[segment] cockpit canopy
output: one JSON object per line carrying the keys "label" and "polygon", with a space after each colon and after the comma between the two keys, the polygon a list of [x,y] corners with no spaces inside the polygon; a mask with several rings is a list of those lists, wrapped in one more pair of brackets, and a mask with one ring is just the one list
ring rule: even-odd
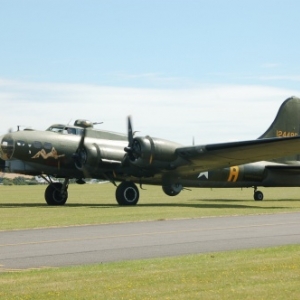
{"label": "cockpit canopy", "polygon": [[48,128],[47,131],[51,131],[53,132],[65,134],[82,135],[84,127],[85,128],[93,128],[93,123],[87,120],[86,120],[79,119],[75,121],[73,126],[68,125],[56,124],[53,125]]}
{"label": "cockpit canopy", "polygon": [[51,126],[45,131],[51,131],[57,133],[66,134],[81,135],[83,131],[83,129],[82,128],[78,128],[73,126],[67,126],[65,125],[55,124]]}

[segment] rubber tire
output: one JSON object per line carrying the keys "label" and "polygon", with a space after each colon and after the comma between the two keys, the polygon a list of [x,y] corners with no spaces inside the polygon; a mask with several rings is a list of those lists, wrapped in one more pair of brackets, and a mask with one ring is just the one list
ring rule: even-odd
{"label": "rubber tire", "polygon": [[117,187],[115,197],[116,195],[116,199],[119,205],[128,206],[132,206],[137,204],[139,199],[139,191],[135,184],[133,182],[129,181],[124,181]]}
{"label": "rubber tire", "polygon": [[264,197],[263,193],[260,191],[256,191],[254,194],[254,200],[257,201],[262,201]]}
{"label": "rubber tire", "polygon": [[68,198],[68,193],[66,189],[64,196],[63,194],[62,196],[60,192],[62,188],[62,183],[53,183],[49,185],[48,186],[45,191],[45,199],[48,205],[55,206],[61,206],[65,204]]}

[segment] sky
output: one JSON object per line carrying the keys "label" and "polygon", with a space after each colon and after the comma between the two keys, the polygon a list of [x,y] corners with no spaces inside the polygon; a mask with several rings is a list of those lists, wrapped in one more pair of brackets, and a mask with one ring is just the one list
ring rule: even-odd
{"label": "sky", "polygon": [[134,129],[138,134],[164,138],[186,145],[191,145],[194,138],[196,144],[202,144],[241,140],[256,139],[270,126],[282,102],[290,96],[300,96],[300,41],[298,37],[300,1],[284,0],[197,0],[113,0],[107,1],[97,0],[0,0],[0,135],[6,133],[9,129],[16,130],[18,126],[44,130],[54,123],[72,124],[76,119],[86,119],[96,122],[105,122],[95,128],[125,133],[127,115],[131,116]]}

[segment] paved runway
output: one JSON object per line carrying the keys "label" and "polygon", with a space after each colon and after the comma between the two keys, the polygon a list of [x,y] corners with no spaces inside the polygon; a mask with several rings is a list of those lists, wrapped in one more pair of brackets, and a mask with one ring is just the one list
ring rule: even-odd
{"label": "paved runway", "polygon": [[288,213],[284,214],[222,217],[162,221],[127,223],[87,226],[10,231],[0,231],[0,270],[65,266],[139,259],[180,255],[188,254],[274,246],[292,244],[300,244],[300,213]]}

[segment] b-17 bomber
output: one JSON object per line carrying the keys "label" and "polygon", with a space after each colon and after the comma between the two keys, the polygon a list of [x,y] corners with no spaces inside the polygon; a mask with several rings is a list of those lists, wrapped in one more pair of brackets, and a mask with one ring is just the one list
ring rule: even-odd
{"label": "b-17 bomber", "polygon": [[[76,120],[74,125],[54,124],[44,131],[26,129],[8,133],[0,137],[0,158],[5,161],[5,171],[35,176],[42,176],[48,183],[45,193],[45,199],[48,205],[64,205],[68,198],[69,180],[74,180],[79,184],[83,184],[90,178],[109,181],[116,186],[115,196],[119,205],[136,205],[139,200],[140,189],[136,186],[151,185],[160,185],[164,193],[170,196],[177,196],[183,189],[192,188],[216,188],[253,187],[255,200],[263,200],[264,194],[257,187],[292,187],[300,186],[300,125],[300,98],[292,97],[283,102],[274,121],[265,133],[255,140],[185,146],[172,141],[148,136],[136,136],[133,131],[131,119],[128,117],[127,135],[119,133],[96,129],[93,123],[87,120]],[[63,180],[57,181],[52,178],[58,178]]]}

